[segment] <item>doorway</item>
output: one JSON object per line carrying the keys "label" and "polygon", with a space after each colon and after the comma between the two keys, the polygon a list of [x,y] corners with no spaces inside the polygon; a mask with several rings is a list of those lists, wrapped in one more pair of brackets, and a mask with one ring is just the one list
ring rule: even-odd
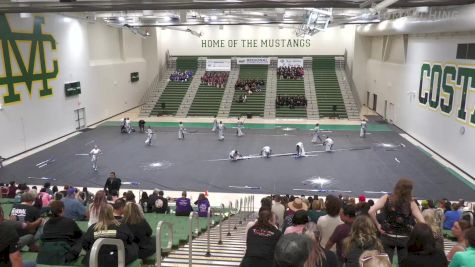
{"label": "doorway", "polygon": [[86,127],[85,110],[85,108],[79,108],[81,109],[74,110],[76,126],[76,130],[80,130]]}
{"label": "doorway", "polygon": [[372,108],[375,112],[377,108],[377,95],[375,94],[373,94],[373,101],[372,105],[373,104]]}
{"label": "doorway", "polygon": [[370,93],[371,92],[367,91],[366,98],[366,105],[369,109],[370,107]]}

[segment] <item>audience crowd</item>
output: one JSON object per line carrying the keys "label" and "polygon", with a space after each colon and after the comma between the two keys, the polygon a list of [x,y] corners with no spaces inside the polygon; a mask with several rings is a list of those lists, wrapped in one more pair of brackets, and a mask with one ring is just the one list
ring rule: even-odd
{"label": "audience crowd", "polygon": [[304,70],[303,67],[297,66],[281,66],[283,67],[278,67],[277,72],[279,79],[291,79],[296,80],[294,79],[299,79],[303,78],[304,74]]}
{"label": "audience crowd", "polygon": [[250,79],[246,80],[238,80],[235,85],[235,90],[240,90],[238,91],[244,92],[250,95],[251,94],[255,92],[260,92],[265,84],[264,80],[253,79]]}
{"label": "audience crowd", "polygon": [[228,79],[229,73],[230,72],[206,72],[201,78],[201,83],[202,85],[213,86],[219,88],[225,88]]}
{"label": "audience crowd", "polygon": [[301,96],[277,96],[276,101],[276,108],[279,108],[283,106],[290,107],[288,108],[293,109],[296,107],[306,107],[307,105],[307,101],[304,95]]}
{"label": "audience crowd", "polygon": [[191,80],[193,76],[193,72],[191,70],[187,70],[183,71],[177,70],[170,75],[169,79],[170,81],[179,82],[187,82]]}
{"label": "audience crowd", "polygon": [[[324,200],[316,196],[310,197],[278,196],[266,197],[262,199],[257,219],[248,223],[246,231],[246,251],[241,266],[300,267],[329,266],[362,267],[381,266],[390,267],[395,253],[400,267],[422,266],[435,267],[441,266],[458,267],[475,266],[475,229],[473,225],[473,211],[467,211],[463,199],[453,206],[446,198],[436,203],[429,201],[419,202],[412,197],[412,181],[402,178],[396,185],[392,193],[384,195],[374,202],[361,195],[357,204],[354,198],[330,195]],[[15,266],[34,266],[33,262],[23,262],[19,251],[23,248],[38,253],[37,263],[43,264],[66,265],[76,261],[81,251],[85,252],[84,264],[88,264],[89,254],[96,239],[104,237],[119,239],[124,243],[126,265],[139,258],[144,259],[154,254],[156,249],[151,227],[145,218],[143,213],[173,213],[177,216],[187,216],[195,209],[200,217],[206,217],[210,211],[210,203],[204,193],[193,203],[185,191],[176,199],[166,198],[163,191],[156,189],[149,195],[144,191],[137,202],[133,191],[126,191],[119,197],[121,181],[112,171],[103,189],[93,195],[86,187],[81,190],[67,185],[60,191],[46,182],[37,194],[37,188],[13,182],[2,188],[2,195],[16,200],[9,215],[4,213],[0,205],[0,265]],[[99,266],[117,266],[116,247],[104,245],[100,250]],[[444,231],[457,242],[446,256],[444,252]],[[78,225],[77,221],[88,221],[88,229],[83,233]],[[169,206],[170,200],[175,202],[175,212]]]}

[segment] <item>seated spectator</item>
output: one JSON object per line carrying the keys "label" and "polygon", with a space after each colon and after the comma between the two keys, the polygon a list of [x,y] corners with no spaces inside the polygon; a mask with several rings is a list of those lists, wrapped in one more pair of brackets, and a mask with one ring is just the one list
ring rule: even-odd
{"label": "seated spectator", "polygon": [[407,244],[408,252],[406,258],[402,260],[400,267],[410,267],[414,266],[423,267],[447,267],[448,263],[443,250],[436,248],[436,245],[432,230],[427,224],[421,223],[416,224],[409,237],[409,240]]}
{"label": "seated spectator", "polygon": [[193,209],[191,205],[191,200],[185,196],[187,196],[186,190],[182,192],[182,197],[177,199],[176,200],[176,216],[189,216]]}
{"label": "seated spectator", "polygon": [[138,253],[138,257],[141,259],[145,259],[154,254],[156,249],[155,240],[152,236],[152,229],[149,224],[145,219],[143,214],[140,209],[138,204],[128,202],[126,205],[124,211],[124,216],[121,222],[128,226],[132,233],[134,237],[134,241],[137,245],[139,250]]}
{"label": "seated spectator", "polygon": [[311,208],[308,212],[308,215],[311,222],[317,223],[318,219],[322,216],[326,215],[323,199],[313,199],[311,206]]}
{"label": "seated spectator", "polygon": [[343,222],[343,224],[338,225],[335,229],[325,246],[325,250],[330,250],[336,244],[336,253],[338,257],[339,266],[343,266],[344,261],[343,252],[343,242],[345,238],[347,238],[351,230],[351,227],[356,215],[356,210],[354,205],[344,204],[340,212],[340,218]]}
{"label": "seated spectator", "polygon": [[[337,197],[333,195],[329,195],[326,197],[326,201],[325,205],[327,214],[319,218],[317,223],[317,227],[320,232],[322,236],[321,243],[322,246],[326,246],[329,239],[337,226],[343,223],[340,218],[339,215],[342,204],[341,200]],[[334,246],[330,250],[336,253],[336,247]]]}
{"label": "seated spectator", "polygon": [[42,204],[41,206],[44,208],[49,206],[49,204],[53,199],[51,195],[47,193],[47,189],[46,188],[42,188],[40,191],[40,192],[37,197],[38,198],[41,200]]}
{"label": "seated spectator", "polygon": [[140,201],[139,199],[139,204],[144,212],[147,213],[152,211],[150,210],[149,212],[148,207],[148,203],[149,197],[147,193],[147,192],[143,191],[145,192],[142,192],[142,195]]}
{"label": "seated spectator", "polygon": [[[20,248],[27,245],[29,246],[30,251],[34,252],[38,251],[38,246],[34,243],[39,239],[39,235],[35,235],[39,226],[41,225],[42,221],[40,212],[37,208],[33,207],[34,198],[32,193],[27,192],[22,194],[21,199],[21,203],[13,205],[10,215],[11,220],[23,223],[31,223],[31,227],[28,229],[22,228],[17,230],[18,235],[20,239],[19,244]],[[38,233],[42,233],[39,230]]]}
{"label": "seated spectator", "polygon": [[201,78],[201,84],[203,84],[209,86],[213,86],[219,88],[225,88],[229,74],[229,72],[206,72]]}
{"label": "seated spectator", "polygon": [[106,195],[105,191],[101,190],[100,190],[98,191],[97,191],[92,202],[89,207],[89,216],[88,227],[97,222],[99,215],[100,210],[107,205]]}
{"label": "seated spectator", "polygon": [[[275,263],[275,267],[304,267],[311,253],[313,246],[311,238],[304,234],[300,234],[292,233],[293,234],[284,235],[277,243],[275,247],[275,251],[274,255]],[[274,266],[274,265],[252,265],[255,266]]]}
{"label": "seated spectator", "polygon": [[125,199],[127,203],[129,202],[136,203],[135,196],[135,194],[130,190],[126,192],[124,196]]}
{"label": "seated spectator", "polygon": [[377,235],[378,233],[377,229],[373,223],[370,217],[366,216],[359,216],[353,222],[349,236],[344,240],[344,246],[343,253],[346,263],[345,267],[358,267],[360,255],[366,250],[377,250],[380,252],[384,252],[383,246]]}
{"label": "seated spectator", "polygon": [[461,216],[461,212],[457,209],[459,209],[459,205],[458,203],[454,203],[453,205],[452,203],[452,210],[446,211],[444,215],[445,215],[445,219],[444,222],[443,227],[445,230],[449,230],[452,229],[453,226],[456,221],[460,220]]}
{"label": "seated spectator", "polygon": [[360,265],[358,266],[363,267],[391,267],[392,265],[389,259],[388,254],[379,252],[380,251],[374,250],[367,250],[362,253],[359,259]]}
{"label": "seated spectator", "polygon": [[309,221],[307,213],[307,211],[303,210],[298,210],[294,215],[292,219],[292,226],[287,227],[285,230],[284,234],[297,233],[303,233],[306,225]]}
{"label": "seated spectator", "polygon": [[246,80],[238,80],[235,85],[235,90],[238,90],[246,93],[251,94],[255,92],[260,92],[262,88],[265,84],[264,80],[250,79]]}
{"label": "seated spectator", "polygon": [[177,70],[170,75],[169,79],[170,81],[179,82],[187,82],[192,79],[193,75],[193,72],[189,70],[184,70],[186,71],[182,72],[179,70]]}
{"label": "seated spectator", "polygon": [[457,244],[452,247],[452,248],[447,255],[447,260],[451,261],[455,253],[458,252],[465,251],[466,247],[465,241],[465,237],[464,232],[470,228],[470,224],[468,221],[464,220],[460,220],[456,222],[455,222],[452,229],[452,233],[457,239]]}
{"label": "seated spectator", "polygon": [[124,211],[126,204],[125,200],[122,198],[117,198],[113,205],[113,215],[116,220],[121,221],[123,218]]}
{"label": "seated spectator", "polygon": [[299,66],[280,66],[282,67],[278,67],[277,72],[279,79],[299,79],[303,78],[304,74],[304,70],[303,67]]}
{"label": "seated spectator", "polygon": [[170,210],[168,204],[168,199],[164,197],[164,192],[160,190],[159,192],[158,190],[158,197],[155,201],[151,202],[153,203],[153,211],[157,213],[162,213],[162,214],[166,213],[170,213]]}
{"label": "seated spectator", "polygon": [[21,247],[19,245],[19,236],[14,226],[8,224],[4,222],[0,222],[0,266],[7,266],[20,267],[18,266],[31,267],[36,265],[31,262],[23,262],[22,256],[20,252]]}
{"label": "seated spectator", "polygon": [[304,229],[304,234],[306,235],[311,239],[313,244],[312,249],[305,266],[328,267],[333,267],[338,266],[337,257],[332,251],[324,249],[320,244],[321,238],[321,234],[317,228],[317,224],[313,222],[309,222]]}
{"label": "seated spectator", "polygon": [[[134,242],[134,236],[127,225],[119,223],[113,216],[113,209],[110,205],[106,205],[100,210],[99,215],[98,222],[90,226],[83,236],[82,247],[86,252],[86,256],[84,259],[83,264],[88,264],[92,247],[95,241],[100,238],[110,238],[119,239],[123,242],[125,249],[125,261],[126,265],[129,264],[138,258],[138,247]],[[98,266],[118,266],[117,258],[118,259],[116,246],[109,245],[105,245],[100,248],[99,255]]]}
{"label": "seated spectator", "polygon": [[208,200],[205,195],[206,194],[200,193],[197,201],[194,202],[195,206],[196,204],[198,208],[198,216],[201,217],[207,217],[208,213],[208,209],[210,208],[210,204]]}
{"label": "seated spectator", "polygon": [[444,251],[444,242],[442,230],[439,223],[436,220],[436,210],[431,208],[428,208],[422,212],[422,214],[426,223],[432,230],[435,241],[435,242],[437,249]]}
{"label": "seated spectator", "polygon": [[274,217],[270,209],[264,208],[259,213],[257,222],[247,231],[246,246],[246,251],[240,266],[243,267],[268,266],[270,267],[274,266],[273,262],[274,256],[274,249],[282,233],[276,227]]}
{"label": "seated spectator", "polygon": [[86,217],[86,209],[82,203],[76,199],[76,189],[72,187],[68,189],[68,190],[65,198],[61,199],[61,201],[63,201],[65,207],[64,210],[64,217],[66,217],[76,221],[79,220],[84,220]]}
{"label": "seated spectator", "polygon": [[16,194],[17,188],[17,187],[14,181],[12,181],[9,183],[8,190],[7,198],[14,198]]}
{"label": "seated spectator", "polygon": [[286,106],[290,108],[290,109],[294,109],[296,107],[303,107],[307,106],[307,101],[305,97],[306,96],[277,96],[276,101],[276,108],[278,108],[282,106]]}
{"label": "seated spectator", "polygon": [[[36,262],[40,264],[61,265],[70,263],[76,259],[81,251],[81,244],[82,232],[76,223],[76,222],[69,218],[63,217],[64,213],[64,203],[61,201],[51,201],[50,208],[52,216],[44,225],[43,232],[41,239],[43,243]],[[69,246],[66,248],[62,248],[59,252],[57,246],[48,246],[49,242],[63,242]]]}
{"label": "seated spectator", "polygon": [[455,253],[454,258],[453,256],[451,263],[450,261],[449,267],[464,267],[473,266],[473,265],[475,261],[475,227],[471,227],[470,229],[465,231],[464,238],[466,241],[467,247],[466,251],[460,252]]}

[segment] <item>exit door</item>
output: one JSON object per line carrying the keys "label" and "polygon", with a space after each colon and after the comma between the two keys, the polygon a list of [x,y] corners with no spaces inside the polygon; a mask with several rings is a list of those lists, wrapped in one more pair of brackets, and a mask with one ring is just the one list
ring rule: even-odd
{"label": "exit door", "polygon": [[375,111],[376,111],[377,105],[377,95],[375,94],[373,94],[373,105],[372,109]]}
{"label": "exit door", "polygon": [[76,126],[76,130],[80,130],[86,127],[85,110],[85,108],[81,108],[74,111],[75,117]]}

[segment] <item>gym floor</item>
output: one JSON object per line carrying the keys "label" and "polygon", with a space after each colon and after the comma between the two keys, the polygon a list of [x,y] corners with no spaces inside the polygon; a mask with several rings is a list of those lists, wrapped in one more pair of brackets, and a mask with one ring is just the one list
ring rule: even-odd
{"label": "gym floor", "polygon": [[[330,193],[348,195],[364,194],[370,197],[379,197],[381,191],[391,191],[397,180],[403,176],[414,180],[414,195],[419,198],[437,199],[441,198],[474,200],[474,187],[399,135],[398,131],[393,129],[374,131],[370,131],[366,138],[360,138],[357,126],[352,128],[338,127],[322,132],[335,140],[334,152],[329,153],[323,152],[323,146],[311,143],[312,131],[304,128],[278,126],[268,129],[244,129],[245,137],[237,137],[233,128],[227,128],[224,141],[220,142],[216,134],[201,125],[189,128],[184,140],[178,140],[177,127],[164,127],[152,128],[157,133],[150,146],[145,146],[146,135],[142,133],[122,134],[115,124],[106,124],[84,132],[56,145],[24,158],[0,169],[0,181],[5,183],[13,180],[30,184],[43,184],[48,178],[52,184],[95,187],[102,187],[110,171],[115,171],[122,181],[133,183],[122,188],[203,191],[242,193],[326,195]],[[257,154],[264,145],[270,146],[274,154],[295,153],[295,143],[302,141],[306,151],[310,152],[308,157],[281,156],[269,158],[256,158],[232,162],[227,159],[230,151],[236,149],[244,156]],[[88,154],[95,143],[103,152],[98,161],[98,172],[93,171]],[[321,176],[328,183],[321,185],[303,184],[304,180]]]}

